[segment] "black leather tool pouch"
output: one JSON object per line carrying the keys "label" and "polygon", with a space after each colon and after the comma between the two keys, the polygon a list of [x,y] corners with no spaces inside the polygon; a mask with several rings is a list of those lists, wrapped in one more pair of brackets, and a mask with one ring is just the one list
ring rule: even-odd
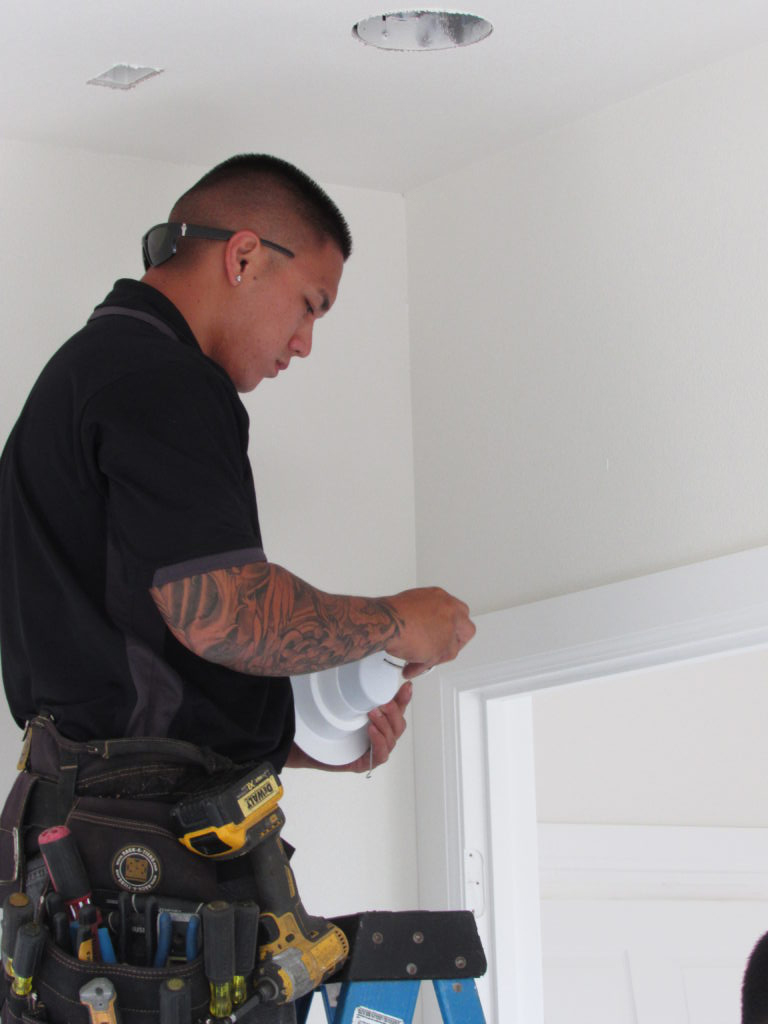
{"label": "black leather tool pouch", "polygon": [[2,1020],[3,1024],[20,1024],[23,1016],[29,1009],[27,999],[16,995],[9,988],[3,1005],[2,1014]]}
{"label": "black leather tool pouch", "polygon": [[[201,956],[190,962],[173,964],[165,968],[158,968],[78,960],[49,942],[35,984],[39,999],[45,1005],[49,1024],[89,1024],[90,1017],[88,1008],[80,1002],[80,989],[94,978],[106,978],[115,988],[118,1019],[124,1024],[159,1024],[160,988],[163,982],[172,977],[181,978],[189,987],[192,1006],[192,1021],[207,1016],[209,992]],[[3,1024],[16,1024],[15,1008],[9,999]]]}
{"label": "black leather tool pouch", "polygon": [[170,805],[155,802],[104,797],[77,797],[66,823],[76,841],[92,890],[123,890],[132,894],[174,897],[203,903],[218,898],[216,865],[213,861],[196,855],[182,846],[170,828]]}

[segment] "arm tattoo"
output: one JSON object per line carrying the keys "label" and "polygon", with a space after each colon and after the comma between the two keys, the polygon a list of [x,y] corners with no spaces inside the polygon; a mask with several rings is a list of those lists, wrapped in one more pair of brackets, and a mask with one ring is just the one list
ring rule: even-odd
{"label": "arm tattoo", "polygon": [[301,674],[326,669],[380,650],[401,631],[403,623],[387,600],[334,595],[317,590],[281,567],[268,563],[254,563],[239,567],[212,571],[153,588],[150,592],[168,627],[182,644],[203,658],[249,674],[262,675]]}

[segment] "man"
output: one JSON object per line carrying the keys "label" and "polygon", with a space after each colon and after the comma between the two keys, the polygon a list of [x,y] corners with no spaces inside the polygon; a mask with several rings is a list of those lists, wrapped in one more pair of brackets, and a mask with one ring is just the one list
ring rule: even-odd
{"label": "man", "polygon": [[[94,319],[56,354],[41,376],[7,444],[0,477],[0,617],[4,683],[14,717],[21,723],[45,709],[63,734],[74,739],[128,735],[167,735],[197,742],[241,761],[270,756],[277,768],[304,760],[291,746],[291,698],[286,675],[321,670],[383,649],[406,660],[408,678],[455,655],[474,632],[465,605],[436,589],[417,589],[380,600],[324,594],[264,558],[246,453],[247,416],[234,391],[247,392],[311,351],[313,324],[333,306],[350,242],[345,222],[328,197],[298,170],[268,157],[238,157],[213,170],[175,204],[170,222],[233,230],[225,241],[180,234],[161,254],[170,257],[147,270],[142,282],[120,282],[97,313],[116,308],[159,319],[161,326],[119,312]],[[383,762],[403,728],[407,686],[371,725],[374,762]],[[158,239],[150,232],[147,245],[162,244],[172,232]]]}
{"label": "man", "polygon": [[768,1024],[768,932],[758,940],[751,953],[742,980],[742,1013],[741,1020],[742,1024]]}
{"label": "man", "polygon": [[[294,746],[290,675],[318,671],[383,650],[405,660],[408,679],[454,657],[475,632],[466,605],[437,588],[418,588],[380,599],[326,594],[265,559],[247,451],[248,418],[236,392],[247,392],[310,353],[314,323],[333,306],[351,243],[345,219],[325,193],[299,170],[270,156],[241,156],[219,165],[178,200],[167,223],[144,236],[145,275],[141,282],[120,281],[82,330],[58,351],[41,374],[7,443],[0,465],[0,641],[4,684],[12,713],[19,724],[40,715],[54,723],[61,749],[113,737],[153,737],[190,742],[236,764],[308,765],[312,762]],[[384,763],[404,728],[411,684],[405,684],[391,703],[372,713],[369,731],[373,764]],[[370,763],[367,755],[347,768],[360,771]]]}

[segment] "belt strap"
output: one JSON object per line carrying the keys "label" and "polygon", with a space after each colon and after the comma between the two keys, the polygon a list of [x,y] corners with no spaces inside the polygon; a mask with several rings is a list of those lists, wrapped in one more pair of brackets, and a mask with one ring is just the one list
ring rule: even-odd
{"label": "belt strap", "polygon": [[34,773],[55,781],[59,792],[61,808],[71,807],[75,794],[79,773],[85,781],[110,773],[121,764],[128,764],[137,759],[150,758],[160,764],[181,766],[197,769],[208,775],[231,770],[235,764],[230,759],[208,748],[202,748],[183,740],[161,737],[123,737],[75,742],[59,734],[50,718],[38,716],[28,723],[29,754],[28,767]]}
{"label": "belt strap", "polygon": [[159,318],[147,313],[126,307],[116,306],[103,306],[96,309],[89,318],[88,323],[100,317],[117,315],[122,316],[128,316],[140,320],[153,326],[165,335],[175,340],[179,340],[178,336],[174,330],[167,324]]}

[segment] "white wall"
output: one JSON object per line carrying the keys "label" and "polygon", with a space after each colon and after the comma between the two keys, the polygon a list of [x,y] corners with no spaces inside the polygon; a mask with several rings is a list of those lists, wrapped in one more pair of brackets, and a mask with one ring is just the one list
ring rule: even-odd
{"label": "white wall", "polygon": [[768,775],[768,758],[764,724],[768,715],[768,651],[755,650],[681,663],[536,693],[533,698],[533,711],[538,821],[574,824],[671,825],[699,827],[765,828],[768,824],[764,781]]}
{"label": "white wall", "polygon": [[166,218],[169,196],[182,190],[197,169],[27,144],[0,139],[0,228],[4,240],[0,250],[0,300],[3,312],[3,330],[0,340],[4,368],[0,378],[0,437],[4,442],[29,389],[45,361],[68,336],[79,328],[118,277],[141,275],[140,235],[152,224]]}
{"label": "white wall", "polygon": [[764,544],[768,538],[765,497],[768,492],[768,294],[765,286],[768,263],[768,129],[764,99],[768,85],[768,51],[763,48],[704,70],[407,194],[419,580],[439,580],[466,598],[479,613]]}
{"label": "white wall", "polygon": [[[405,247],[404,204],[399,197],[351,189],[333,191],[350,222],[357,247],[342,284],[339,304],[317,330],[315,354],[277,382],[267,382],[246,400],[252,419],[252,452],[267,550],[270,556],[324,588],[381,594],[413,584],[415,573],[408,339],[403,255]],[[141,275],[139,238],[149,225],[165,219],[173,200],[205,170],[0,140],[0,300],[5,325],[0,341],[0,442],[5,438],[34,379],[49,355],[80,325],[117,277]],[[377,770],[372,780],[304,772],[286,772],[286,837],[298,847],[295,868],[309,912],[336,913],[372,907],[399,909],[414,904],[416,891],[411,744],[406,738],[390,766]],[[21,736],[5,710],[0,714],[0,791],[10,786]]]}

